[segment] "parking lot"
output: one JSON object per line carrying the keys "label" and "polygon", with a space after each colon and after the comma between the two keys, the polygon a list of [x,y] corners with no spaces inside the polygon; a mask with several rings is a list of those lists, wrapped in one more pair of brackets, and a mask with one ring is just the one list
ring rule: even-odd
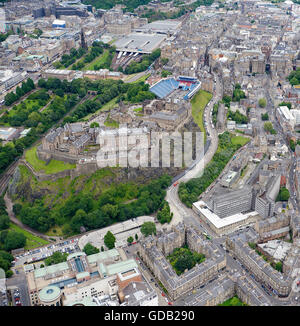
{"label": "parking lot", "polygon": [[0,306],[8,306],[8,300],[7,295],[5,290],[1,290],[0,293]]}
{"label": "parking lot", "polygon": [[53,253],[58,251],[64,253],[72,253],[76,251],[80,251],[80,250],[77,244],[78,244],[78,239],[76,238],[77,239],[68,240],[55,244],[53,244],[29,251],[26,252],[20,255],[15,256],[15,260],[13,262],[14,267],[22,266],[22,265],[35,263],[36,262],[42,261],[53,254]]}

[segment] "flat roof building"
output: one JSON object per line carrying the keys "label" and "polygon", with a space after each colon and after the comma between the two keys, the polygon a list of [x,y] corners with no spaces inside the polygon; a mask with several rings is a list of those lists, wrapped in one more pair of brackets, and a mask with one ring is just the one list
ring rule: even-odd
{"label": "flat roof building", "polygon": [[136,53],[142,53],[149,54],[158,48],[159,48],[162,43],[166,37],[165,35],[154,34],[140,33],[132,33],[120,39],[115,42],[116,50],[121,52]]}
{"label": "flat roof building", "polygon": [[207,205],[204,201],[200,201],[193,203],[193,210],[210,225],[211,229],[216,233],[220,235],[227,234],[233,231],[242,226],[248,225],[256,221],[259,215],[256,211],[252,211],[247,213],[239,213],[228,216],[222,218],[212,211]]}

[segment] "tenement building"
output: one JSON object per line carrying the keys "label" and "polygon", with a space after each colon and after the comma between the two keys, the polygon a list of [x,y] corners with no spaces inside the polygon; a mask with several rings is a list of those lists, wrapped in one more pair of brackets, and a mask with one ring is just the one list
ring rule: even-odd
{"label": "tenement building", "polygon": [[[143,260],[153,273],[162,283],[167,290],[169,295],[172,300],[176,300],[182,295],[213,279],[218,275],[219,271],[226,268],[226,256],[222,255],[216,245],[209,241],[202,238],[202,236],[190,227],[185,227],[182,222],[176,226],[167,234],[155,236],[150,236],[140,241],[138,250],[140,255]],[[206,260],[200,264],[198,264],[191,269],[178,276],[166,258],[166,254],[170,253],[180,244],[185,242],[192,247],[190,249],[199,252],[205,252]]]}
{"label": "tenement building", "polygon": [[267,262],[252,249],[250,247],[247,242],[244,242],[237,234],[231,237],[227,237],[226,241],[226,245],[229,250],[250,270],[252,274],[267,286],[270,290],[275,292],[279,297],[287,297],[291,291],[291,287],[290,280],[284,275],[276,270]]}

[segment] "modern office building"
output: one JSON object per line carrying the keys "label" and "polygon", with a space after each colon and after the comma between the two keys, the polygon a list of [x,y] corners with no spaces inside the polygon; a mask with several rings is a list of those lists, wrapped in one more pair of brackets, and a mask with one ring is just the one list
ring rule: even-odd
{"label": "modern office building", "polygon": [[[142,276],[134,259],[127,259],[123,252],[114,249],[87,256],[84,252],[77,252],[70,254],[65,262],[28,271],[26,275],[31,305],[45,305],[49,306],[72,305],[76,302],[95,298],[97,304],[101,305],[100,301],[105,295],[116,305],[120,304],[129,305],[133,302],[134,294],[136,292],[142,291],[135,301],[140,303],[140,305],[151,305],[156,303],[157,297],[156,293]],[[127,292],[133,293],[133,298],[127,301]],[[132,283],[136,285],[129,285]]]}
{"label": "modern office building", "polygon": [[210,207],[213,212],[221,218],[223,218],[244,212],[251,211],[252,209],[252,199],[253,195],[252,191],[250,187],[245,187],[242,189],[237,190],[218,195],[212,196],[211,200],[208,202],[208,206]]}

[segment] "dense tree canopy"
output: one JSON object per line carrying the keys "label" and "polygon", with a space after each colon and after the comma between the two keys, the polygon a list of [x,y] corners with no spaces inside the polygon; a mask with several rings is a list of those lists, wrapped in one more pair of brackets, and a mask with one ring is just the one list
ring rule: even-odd
{"label": "dense tree canopy", "polygon": [[0,249],[4,249],[6,251],[10,251],[15,249],[22,248],[25,246],[26,242],[26,238],[24,234],[19,232],[7,230],[5,230],[0,233]]}
{"label": "dense tree canopy", "polygon": [[172,219],[173,215],[173,214],[170,210],[169,203],[166,201],[164,201],[162,206],[161,210],[158,211],[157,216],[158,221],[162,224],[166,223],[170,223]]}
{"label": "dense tree canopy", "polygon": [[85,251],[86,255],[90,255],[95,254],[100,252],[100,250],[94,246],[89,243],[88,243],[84,246],[83,251],[84,253]]}
{"label": "dense tree canopy", "polygon": [[142,60],[139,62],[134,61],[128,65],[125,69],[125,74],[131,74],[141,72],[147,70],[147,69],[155,60],[159,58],[161,54],[161,50],[159,49],[158,49],[154,51],[149,55],[143,55]]}
{"label": "dense tree canopy", "polygon": [[49,257],[44,260],[46,266],[48,266],[56,264],[63,262],[65,262],[67,259],[68,254],[66,253],[62,253],[58,251],[56,251]]}
{"label": "dense tree canopy", "polygon": [[229,109],[228,112],[228,118],[229,118],[239,124],[247,124],[248,122],[248,117],[244,115],[238,110],[237,110],[234,112]]}
{"label": "dense tree canopy", "polygon": [[183,203],[185,203],[188,207],[192,207],[192,204],[198,200],[198,196],[216,179],[224,168],[235,152],[241,145],[236,145],[231,142],[231,136],[229,132],[225,132],[219,136],[219,148],[213,158],[210,162],[205,168],[202,177],[192,179],[185,183],[179,183],[179,197]]}
{"label": "dense tree canopy", "polygon": [[16,93],[12,92],[8,93],[4,98],[5,102],[5,105],[9,106],[20,99],[20,97],[21,97],[35,88],[35,86],[33,80],[30,78],[28,78],[26,82],[24,81],[23,80],[21,88],[19,87],[16,88]]}
{"label": "dense tree canopy", "polygon": [[2,215],[0,215],[0,231],[3,230],[8,229],[10,224],[10,220],[8,215],[4,214]]}
{"label": "dense tree canopy", "polygon": [[288,201],[290,196],[289,190],[285,187],[281,187],[278,195],[276,199],[276,201]]}
{"label": "dense tree canopy", "polygon": [[258,101],[260,107],[263,108],[265,108],[267,103],[265,98],[263,98],[259,99],[259,103]]}
{"label": "dense tree canopy", "polygon": [[189,270],[195,266],[197,264],[198,264],[202,263],[205,259],[205,255],[200,253],[190,251],[186,246],[182,248],[176,248],[168,257],[168,259],[178,275],[182,274],[186,269]]}
{"label": "dense tree canopy", "polygon": [[155,235],[156,233],[156,228],[155,223],[151,222],[144,222],[142,226],[141,227],[141,233],[146,237],[153,234]]}
{"label": "dense tree canopy", "polygon": [[292,71],[288,77],[288,79],[291,85],[299,85],[300,83],[300,67],[299,67],[294,71]]}

